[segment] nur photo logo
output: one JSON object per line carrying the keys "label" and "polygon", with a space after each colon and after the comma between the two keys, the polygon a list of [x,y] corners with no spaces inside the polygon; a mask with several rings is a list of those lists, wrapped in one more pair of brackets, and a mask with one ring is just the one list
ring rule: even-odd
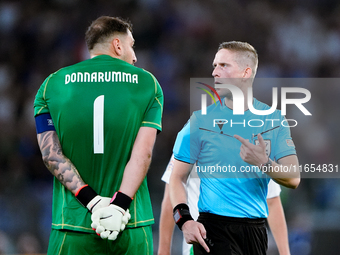
{"label": "nur photo logo", "polygon": [[[206,115],[207,103],[207,96],[206,94],[202,94],[201,97],[201,105],[202,115]],[[216,97],[219,101],[222,106],[222,102],[220,97],[216,90],[211,86],[202,82],[196,82],[206,87],[212,91],[216,96]],[[215,98],[211,93],[211,92],[204,88],[198,87],[197,88],[202,90],[206,92],[212,99],[215,105],[217,105],[216,99]]]}
{"label": "nur photo logo", "polygon": [[[246,110],[248,110],[253,114],[257,116],[265,116],[273,114],[278,109],[279,99],[280,99],[281,113],[282,116],[286,116],[287,112],[287,105],[291,105],[292,109],[297,109],[305,116],[312,116],[312,114],[305,105],[311,98],[311,93],[308,89],[299,87],[283,87],[279,88],[275,87],[270,88],[271,90],[271,106],[267,109],[258,109],[254,108],[253,87],[248,87],[246,96],[238,86],[230,84],[217,84],[213,87],[203,82],[198,81],[195,83],[205,86],[203,87],[195,87],[204,92],[200,96],[201,115],[207,115],[207,110],[208,104],[207,95],[211,96],[211,102],[216,105],[219,101],[222,106],[224,98],[219,95],[218,91],[225,90],[229,90],[232,100],[232,107],[233,115],[241,116],[244,115]],[[250,123],[244,123],[243,127],[247,124],[251,127],[261,127],[266,122],[271,122],[272,126],[277,125],[278,119],[267,119],[263,120],[263,118],[259,119],[254,118],[247,121]],[[295,127],[299,123],[294,119],[284,119],[281,123],[282,126],[287,127]],[[233,119],[228,120],[220,118],[215,120],[213,124],[224,122],[223,123],[233,124]],[[278,92],[280,88],[280,98],[279,97]]]}
{"label": "nur photo logo", "polygon": [[[304,88],[287,87],[283,87],[281,90],[281,114],[286,115],[287,104],[295,105],[304,115],[313,115],[302,105],[308,102],[311,98],[311,92]],[[233,115],[244,115],[245,110],[244,107],[245,103],[245,98],[241,89],[234,85],[228,84],[216,84],[215,88],[225,89],[229,89],[231,91],[233,98]],[[253,95],[252,88],[248,88],[248,94],[247,101],[248,109],[253,113],[257,115],[268,115],[272,113],[277,109],[278,101],[278,88],[274,87],[272,89],[272,105],[270,109],[266,110],[258,110],[254,108],[253,103]],[[207,99],[206,94],[202,94],[202,100],[201,105],[202,115],[206,114],[207,103]],[[287,98],[287,93],[299,93],[304,95],[304,98],[293,99]],[[211,89],[215,95],[216,95],[222,105],[220,97],[216,90],[212,87],[206,84],[199,82],[201,84]],[[205,89],[198,88],[208,93],[216,105],[216,100],[210,92]]]}

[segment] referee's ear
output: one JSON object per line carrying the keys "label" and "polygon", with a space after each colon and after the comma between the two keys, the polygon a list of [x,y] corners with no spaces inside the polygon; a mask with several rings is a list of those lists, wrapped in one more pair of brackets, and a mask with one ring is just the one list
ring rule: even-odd
{"label": "referee's ear", "polygon": [[248,67],[244,70],[243,77],[244,78],[251,78],[252,76],[253,71],[252,70],[250,67]]}

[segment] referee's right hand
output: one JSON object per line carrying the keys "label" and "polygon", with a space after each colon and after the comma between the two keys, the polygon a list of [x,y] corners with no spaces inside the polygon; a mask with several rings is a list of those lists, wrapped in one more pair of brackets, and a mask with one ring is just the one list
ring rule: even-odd
{"label": "referee's right hand", "polygon": [[203,224],[200,223],[192,220],[189,220],[184,223],[182,227],[182,231],[185,239],[188,244],[199,243],[209,254],[210,250],[206,243],[205,243],[204,239],[206,239],[206,231],[203,225]]}

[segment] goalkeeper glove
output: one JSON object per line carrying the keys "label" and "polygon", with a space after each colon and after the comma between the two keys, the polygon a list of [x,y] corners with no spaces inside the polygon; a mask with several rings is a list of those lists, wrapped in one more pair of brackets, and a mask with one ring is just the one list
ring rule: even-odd
{"label": "goalkeeper glove", "polygon": [[90,186],[86,185],[84,185],[75,195],[78,201],[92,213],[101,208],[106,207],[110,204],[110,202],[111,198],[107,197],[103,197],[98,195],[97,194]]}
{"label": "goalkeeper glove", "polygon": [[124,230],[126,225],[131,217],[130,213],[128,208],[132,200],[130,197],[120,192],[116,192],[111,201],[111,204],[107,207],[99,209],[94,212],[91,217],[92,221],[91,227],[96,230],[97,234],[100,234],[101,238],[104,239],[115,240],[119,232]]}

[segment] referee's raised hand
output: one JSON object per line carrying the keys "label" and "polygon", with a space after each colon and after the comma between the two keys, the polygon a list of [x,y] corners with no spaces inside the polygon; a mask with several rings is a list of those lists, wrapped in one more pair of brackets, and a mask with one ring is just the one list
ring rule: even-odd
{"label": "referee's raised hand", "polygon": [[206,231],[203,225],[203,224],[193,220],[189,220],[183,224],[182,229],[183,234],[186,241],[189,244],[199,243],[206,251],[208,253],[211,251],[204,240],[205,238],[206,240]]}
{"label": "referee's raised hand", "polygon": [[263,138],[260,133],[257,135],[259,142],[258,146],[251,143],[250,143],[248,139],[244,139],[244,138],[238,135],[234,135],[235,138],[242,143],[241,147],[240,148],[240,155],[243,161],[252,165],[260,166],[260,165],[265,163],[268,161],[268,157],[266,154],[266,145]]}

